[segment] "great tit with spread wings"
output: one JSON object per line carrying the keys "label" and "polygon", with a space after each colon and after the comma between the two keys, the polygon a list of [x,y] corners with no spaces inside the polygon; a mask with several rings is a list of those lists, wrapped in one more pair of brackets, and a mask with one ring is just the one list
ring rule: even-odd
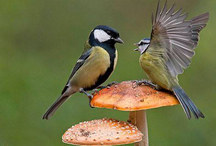
{"label": "great tit with spread wings", "polygon": [[106,81],[113,71],[116,66],[118,55],[115,46],[116,43],[123,43],[118,32],[114,29],[110,27],[102,25],[99,25],[92,30],[86,43],[82,54],[76,63],[75,67],[74,67],[70,76],[60,96],[47,111],[43,116],[43,119],[49,119],[60,106],[73,94],[77,92],[85,93],[91,100],[92,95],[86,92],[87,91],[91,90],[96,88]]}
{"label": "great tit with spread wings", "polygon": [[151,39],[142,39],[138,44],[137,42],[138,47],[135,51],[140,51],[141,55],[139,59],[139,62],[142,68],[146,73],[148,77],[152,83],[156,84],[157,87],[168,90],[173,92],[180,103],[189,120],[191,117],[191,111],[197,120],[199,118],[204,118],[204,115],[197,107],[187,95],[181,87],[178,82],[178,75],[183,73],[183,69],[185,69],[191,64],[191,59],[195,54],[194,50],[198,43],[199,37],[199,33],[206,25],[208,21],[209,17],[209,13],[205,13],[193,18],[190,20],[185,20],[188,14],[183,14],[181,9],[175,12],[174,11],[174,5],[167,11],[167,2],[161,10],[159,2],[156,11],[155,18],[152,14],[152,28]]}

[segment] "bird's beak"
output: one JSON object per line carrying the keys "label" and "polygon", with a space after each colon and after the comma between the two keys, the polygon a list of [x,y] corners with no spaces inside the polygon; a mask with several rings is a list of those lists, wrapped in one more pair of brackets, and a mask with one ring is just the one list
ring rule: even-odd
{"label": "bird's beak", "polygon": [[[137,49],[134,49],[134,51],[140,51],[139,48],[135,48]],[[138,43],[134,43],[134,45],[138,47]]]}
{"label": "bird's beak", "polygon": [[138,46],[140,44],[138,43],[134,43],[135,46]]}
{"label": "bird's beak", "polygon": [[113,39],[117,42],[123,44],[124,43],[122,39],[119,37],[115,39]]}
{"label": "bird's beak", "polygon": [[139,51],[139,48],[135,48],[137,49],[134,49],[134,51]]}

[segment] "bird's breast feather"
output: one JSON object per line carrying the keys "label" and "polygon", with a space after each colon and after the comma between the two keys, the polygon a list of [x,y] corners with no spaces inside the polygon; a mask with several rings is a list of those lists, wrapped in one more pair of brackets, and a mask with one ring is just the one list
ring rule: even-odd
{"label": "bird's breast feather", "polygon": [[107,51],[100,47],[96,47],[92,48],[92,51],[90,55],[87,59],[83,65],[74,75],[71,81],[71,83],[75,84],[78,86],[83,87],[87,87],[93,85],[94,85],[97,80],[99,76],[104,74],[109,66],[110,66],[110,59],[109,55]]}

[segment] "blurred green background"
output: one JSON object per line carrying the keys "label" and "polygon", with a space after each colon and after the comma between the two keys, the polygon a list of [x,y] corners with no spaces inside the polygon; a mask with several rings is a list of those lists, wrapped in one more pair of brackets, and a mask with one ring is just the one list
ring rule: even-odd
{"label": "blurred green background", "polygon": [[[139,54],[133,51],[134,47],[133,44],[144,37],[149,37],[151,30],[151,13],[156,10],[157,0],[90,0],[45,0],[1,0],[0,3],[0,146],[32,146],[36,145],[51,146],[67,145],[61,142],[61,136],[69,127],[82,121],[96,119],[106,117],[110,117],[122,120],[127,120],[128,112],[123,112],[104,109],[91,109],[88,105],[88,99],[83,95],[78,93],[73,96],[61,107],[51,119],[47,121],[41,119],[43,114],[59,95],[69,76],[71,69],[82,52],[84,42],[87,38],[89,33],[96,25],[105,24],[117,29],[125,43],[124,45],[117,45],[119,53],[119,58],[116,70],[105,84],[114,81],[119,81],[146,78],[138,63]],[[180,106],[160,108],[148,111],[149,137],[151,146],[195,146],[212,146],[216,145],[215,132],[216,134],[216,114],[215,109],[216,97],[216,56],[216,33],[215,29],[216,23],[216,0],[208,0],[204,1],[200,0],[175,0],[177,8],[183,7],[185,12],[189,12],[189,18],[208,11],[210,12],[210,20],[207,26],[201,33],[201,38],[191,65],[179,78],[182,86],[201,110],[205,113],[206,118],[199,120],[188,120]],[[169,6],[175,1],[168,0]]]}

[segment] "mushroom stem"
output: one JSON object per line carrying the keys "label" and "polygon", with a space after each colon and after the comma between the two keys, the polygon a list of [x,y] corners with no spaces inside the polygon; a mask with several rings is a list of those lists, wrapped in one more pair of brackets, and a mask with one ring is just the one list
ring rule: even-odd
{"label": "mushroom stem", "polygon": [[143,133],[143,136],[142,141],[139,142],[134,144],[134,146],[149,146],[148,135],[148,131],[147,120],[146,111],[144,110],[140,110],[142,111],[131,111],[129,115],[129,122],[130,120],[131,124],[136,125],[139,130]]}

